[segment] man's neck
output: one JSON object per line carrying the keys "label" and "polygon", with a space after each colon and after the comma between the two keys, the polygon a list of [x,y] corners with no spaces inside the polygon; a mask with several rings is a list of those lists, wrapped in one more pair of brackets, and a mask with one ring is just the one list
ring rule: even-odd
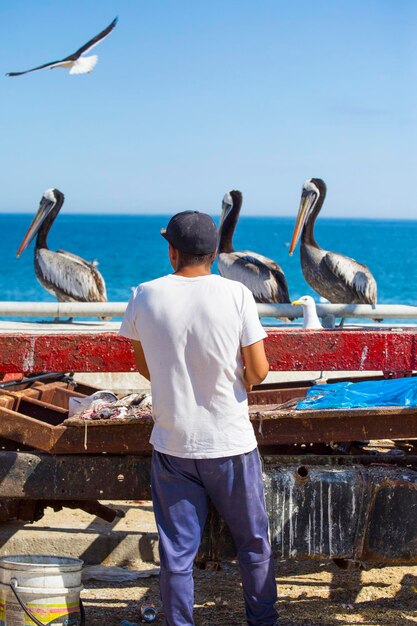
{"label": "man's neck", "polygon": [[174,275],[192,278],[197,277],[209,275],[211,274],[211,268],[204,265],[205,266],[186,266],[175,272],[174,271]]}

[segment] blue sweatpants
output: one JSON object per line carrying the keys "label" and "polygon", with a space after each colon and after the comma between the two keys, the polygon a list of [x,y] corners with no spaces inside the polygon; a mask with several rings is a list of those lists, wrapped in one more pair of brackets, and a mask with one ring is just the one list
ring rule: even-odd
{"label": "blue sweatpants", "polygon": [[151,482],[154,511],[159,534],[160,570],[160,592],[167,626],[193,626],[194,583],[192,573],[194,560],[198,550],[208,511],[207,495],[229,527],[236,545],[242,581],[247,620],[248,626],[272,626],[276,624],[277,614],[274,605],[277,597],[274,567],[268,534],[268,522],[265,508],[260,461],[257,449],[249,453],[228,457],[212,459],[185,459],[164,454],[154,451],[152,457],[152,475]]}

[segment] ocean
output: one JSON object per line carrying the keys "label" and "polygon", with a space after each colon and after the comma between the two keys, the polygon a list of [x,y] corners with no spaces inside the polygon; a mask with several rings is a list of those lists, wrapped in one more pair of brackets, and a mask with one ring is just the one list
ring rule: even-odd
{"label": "ocean", "polygon": [[[106,282],[109,301],[128,301],[132,288],[141,282],[161,276],[171,271],[167,255],[167,244],[158,231],[167,224],[169,216],[121,215],[74,215],[62,213],[58,216],[49,234],[48,245],[51,250],[63,249],[77,254],[90,261],[96,259]],[[375,277],[378,287],[378,303],[417,304],[417,221],[338,219],[318,218],[315,232],[316,240],[323,248],[344,254],[368,265]],[[300,266],[299,245],[291,258],[288,253],[295,218],[277,217],[249,217],[241,216],[235,232],[234,245],[236,250],[252,250],[274,259],[284,270],[292,300],[307,294],[320,299],[305,281]],[[54,301],[53,297],[42,288],[35,277],[33,263],[34,241],[18,260],[15,254],[33,218],[30,214],[0,214],[2,270],[0,274],[0,301]],[[220,217],[214,217],[217,224]]]}

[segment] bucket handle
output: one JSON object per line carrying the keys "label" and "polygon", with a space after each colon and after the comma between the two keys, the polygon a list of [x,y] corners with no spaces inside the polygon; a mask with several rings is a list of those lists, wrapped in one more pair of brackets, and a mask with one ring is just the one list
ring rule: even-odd
{"label": "bucket handle", "polygon": [[[29,609],[24,603],[21,599],[18,593],[17,588],[17,581],[14,577],[10,581],[9,585],[18,602],[22,609],[31,620],[38,626],[45,626],[45,624],[39,621],[32,613]],[[80,626],[85,626],[85,612],[83,604],[81,598],[79,599],[80,617],[81,619]]]}

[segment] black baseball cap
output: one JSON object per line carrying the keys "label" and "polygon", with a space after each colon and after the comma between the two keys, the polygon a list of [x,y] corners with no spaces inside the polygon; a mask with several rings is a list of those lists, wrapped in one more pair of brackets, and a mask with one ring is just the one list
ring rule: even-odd
{"label": "black baseball cap", "polygon": [[197,255],[204,255],[214,253],[217,247],[218,236],[216,226],[212,218],[207,214],[196,211],[183,211],[173,216],[170,220],[166,228],[161,229],[161,235],[175,248],[185,253]]}

